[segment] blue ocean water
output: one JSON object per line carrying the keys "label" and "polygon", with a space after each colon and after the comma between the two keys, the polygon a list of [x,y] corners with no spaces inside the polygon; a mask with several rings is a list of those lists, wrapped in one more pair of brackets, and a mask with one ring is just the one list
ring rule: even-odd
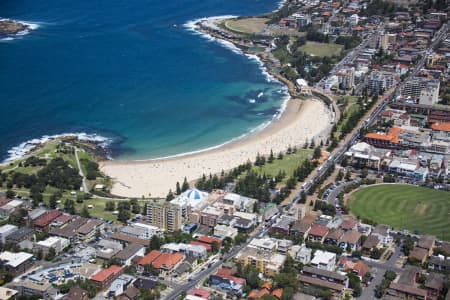
{"label": "blue ocean water", "polygon": [[0,17],[26,21],[39,24],[39,28],[15,40],[0,42],[0,159],[7,158],[8,150],[27,140],[50,134],[77,132],[95,133],[113,139],[112,154],[115,159],[145,159],[178,154],[218,145],[248,132],[259,125],[270,120],[280,108],[284,94],[281,84],[268,81],[256,62],[236,53],[187,30],[182,24],[197,18],[221,15],[252,15],[275,10],[278,2],[272,0],[175,0],[171,1],[147,0],[54,0],[40,1],[30,0],[14,1],[0,1]]}

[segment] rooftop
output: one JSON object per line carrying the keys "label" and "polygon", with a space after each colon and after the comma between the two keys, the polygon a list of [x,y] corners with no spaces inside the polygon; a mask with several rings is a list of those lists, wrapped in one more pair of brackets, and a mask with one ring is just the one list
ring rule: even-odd
{"label": "rooftop", "polygon": [[121,260],[126,260],[135,255],[136,255],[137,252],[144,248],[144,246],[138,244],[134,244],[132,243],[130,244],[122,250],[118,252],[115,256],[117,258]]}
{"label": "rooftop", "polygon": [[58,210],[53,210],[49,212],[45,214],[44,214],[37,218],[34,222],[34,226],[41,227],[46,227],[55,219],[61,215],[62,215],[62,212]]}
{"label": "rooftop", "polygon": [[316,224],[312,226],[310,232],[309,230],[309,235],[317,236],[322,237],[326,236],[329,230],[326,226]]}
{"label": "rooftop", "polygon": [[104,281],[111,276],[113,276],[121,272],[123,268],[115,265],[113,265],[108,268],[108,269],[103,269],[90,278],[92,279],[91,280],[99,282],[103,282]]}
{"label": "rooftop", "polygon": [[1,253],[0,254],[0,260],[6,262],[6,264],[14,268],[22,264],[33,257],[33,255],[29,253],[24,252],[12,253],[14,252],[5,251]]}
{"label": "rooftop", "polygon": [[153,267],[157,269],[164,268],[171,268],[184,259],[184,254],[180,253],[163,253],[157,257],[152,263]]}

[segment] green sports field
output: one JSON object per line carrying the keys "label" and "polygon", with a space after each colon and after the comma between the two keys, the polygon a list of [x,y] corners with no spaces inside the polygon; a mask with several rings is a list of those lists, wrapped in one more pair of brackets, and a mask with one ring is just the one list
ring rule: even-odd
{"label": "green sports field", "polygon": [[441,191],[408,185],[379,185],[365,188],[354,193],[351,197],[348,205],[352,213],[360,218],[365,218],[376,222],[380,224],[386,224],[398,229],[404,229],[421,234],[431,234],[436,236],[440,239],[450,240],[450,192]]}

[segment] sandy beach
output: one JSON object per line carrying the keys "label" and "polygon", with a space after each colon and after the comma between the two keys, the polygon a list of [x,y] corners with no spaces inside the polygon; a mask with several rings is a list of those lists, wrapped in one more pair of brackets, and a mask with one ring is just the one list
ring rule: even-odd
{"label": "sandy beach", "polygon": [[139,161],[105,161],[101,163],[101,170],[113,179],[114,184],[111,192],[116,195],[128,197],[165,197],[170,189],[174,190],[177,181],[182,182],[185,176],[190,181],[200,178],[203,174],[218,173],[224,170],[229,170],[248,160],[254,161],[258,152],[265,155],[269,154],[271,149],[276,153],[286,150],[289,145],[294,146],[303,145],[306,139],[310,141],[314,138],[317,143],[321,139],[325,140],[331,127],[331,113],[325,104],[318,100],[302,100],[290,99],[282,115],[263,130],[218,148],[184,156],[157,160]]}

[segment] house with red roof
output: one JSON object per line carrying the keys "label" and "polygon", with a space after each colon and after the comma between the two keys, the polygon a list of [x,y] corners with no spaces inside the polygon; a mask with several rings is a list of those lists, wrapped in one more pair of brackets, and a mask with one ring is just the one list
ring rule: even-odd
{"label": "house with red roof", "polygon": [[137,264],[137,272],[140,273],[144,272],[145,268],[145,266],[151,265],[156,259],[157,257],[161,255],[161,252],[156,250],[153,250],[139,260]]}
{"label": "house with red roof", "polygon": [[314,242],[318,242],[323,243],[330,229],[325,226],[317,224],[314,224],[308,234],[308,240]]}
{"label": "house with red roof", "polygon": [[53,210],[37,218],[33,223],[34,228],[38,231],[42,231],[47,230],[50,224],[57,218],[62,215],[62,212],[58,210]]}
{"label": "house with red roof", "polygon": [[194,289],[188,292],[188,295],[190,295],[198,297],[205,299],[208,299],[210,296],[210,292],[207,291],[203,289],[199,288],[200,289]]}
{"label": "house with red roof", "polygon": [[115,265],[113,265],[109,267],[109,268],[101,270],[91,277],[91,281],[95,284],[98,289],[102,290],[106,288],[123,273],[123,268]]}
{"label": "house with red roof", "polygon": [[185,255],[182,253],[176,252],[178,253],[163,253],[156,258],[152,263],[152,266],[157,269],[164,272],[169,272],[178,267],[185,258]]}
{"label": "house with red roof", "polygon": [[192,246],[193,245],[197,245],[204,246],[207,250],[208,252],[212,252],[213,247],[213,243],[217,243],[215,244],[219,247],[217,248],[220,249],[222,242],[220,239],[208,236],[199,236],[196,241],[191,241]]}
{"label": "house with red roof", "polygon": [[344,271],[351,271],[362,279],[370,270],[369,266],[362,261],[360,260],[356,262],[354,262],[346,257],[342,256],[339,260],[338,263],[338,267]]}

